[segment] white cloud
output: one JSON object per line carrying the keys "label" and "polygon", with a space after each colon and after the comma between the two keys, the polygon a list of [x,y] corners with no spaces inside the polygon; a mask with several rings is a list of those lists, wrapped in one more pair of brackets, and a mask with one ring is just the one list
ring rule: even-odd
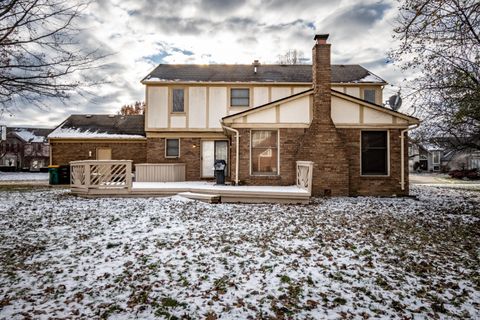
{"label": "white cloud", "polygon": [[279,54],[289,49],[296,49],[304,52],[305,57],[310,57],[314,33],[331,33],[332,63],[356,63],[364,65],[373,72],[396,85],[404,76],[390,64],[385,64],[387,50],[393,46],[391,32],[396,10],[393,0],[381,1],[345,1],[272,0],[268,1],[252,0],[247,1],[191,0],[164,1],[144,0],[113,0],[95,2],[89,9],[87,18],[80,22],[86,30],[89,46],[95,45],[114,54],[105,61],[104,68],[95,71],[94,77],[108,82],[91,89],[97,96],[84,98],[75,95],[65,104],[55,101],[48,101],[49,111],[41,110],[33,106],[22,106],[14,110],[15,117],[3,119],[10,125],[56,126],[71,113],[114,113],[124,104],[144,99],[144,87],[139,81],[159,63],[251,63],[255,58],[264,63],[276,63]]}

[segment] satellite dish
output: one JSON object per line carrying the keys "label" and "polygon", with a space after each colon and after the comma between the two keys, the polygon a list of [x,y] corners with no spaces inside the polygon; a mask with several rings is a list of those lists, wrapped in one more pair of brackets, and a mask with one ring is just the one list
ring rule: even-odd
{"label": "satellite dish", "polygon": [[392,110],[396,111],[400,108],[402,104],[402,100],[400,96],[400,92],[399,92],[396,94],[391,96],[388,101],[389,101],[389,105]]}

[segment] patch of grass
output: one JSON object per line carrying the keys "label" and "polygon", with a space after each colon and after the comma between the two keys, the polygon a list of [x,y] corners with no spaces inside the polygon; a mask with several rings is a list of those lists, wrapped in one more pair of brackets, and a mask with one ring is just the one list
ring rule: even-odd
{"label": "patch of grass", "polygon": [[345,305],[347,302],[347,300],[341,297],[336,297],[332,302],[333,304],[337,306],[340,305]]}
{"label": "patch of grass", "polygon": [[290,277],[287,275],[281,275],[280,278],[280,282],[283,283],[290,283],[292,281]]}
{"label": "patch of grass", "polygon": [[187,305],[185,303],[181,303],[175,299],[170,297],[165,297],[161,299],[161,303],[163,307],[168,308],[173,308],[182,306],[182,307]]}

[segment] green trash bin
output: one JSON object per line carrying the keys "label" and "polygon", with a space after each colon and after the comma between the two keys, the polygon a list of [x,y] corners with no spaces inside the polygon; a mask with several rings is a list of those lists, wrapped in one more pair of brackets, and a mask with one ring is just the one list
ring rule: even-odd
{"label": "green trash bin", "polygon": [[51,165],[48,167],[49,177],[49,184],[52,185],[57,185],[60,183],[59,178],[59,166],[57,165]]}

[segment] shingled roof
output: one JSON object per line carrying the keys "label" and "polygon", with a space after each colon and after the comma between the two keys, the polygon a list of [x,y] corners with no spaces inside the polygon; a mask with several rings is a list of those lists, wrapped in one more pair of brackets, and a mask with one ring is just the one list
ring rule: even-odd
{"label": "shingled roof", "polygon": [[49,134],[47,138],[84,138],[123,139],[142,138],[145,136],[144,127],[144,115],[128,115],[130,116],[115,115],[97,114],[93,115],[77,114],[69,117]]}
{"label": "shingled roof", "polygon": [[[287,82],[312,83],[312,65],[259,65],[255,74],[253,65],[237,65],[215,64],[209,65],[181,64],[161,64],[142,80],[143,83],[156,82],[169,82],[173,81],[180,82]],[[385,83],[387,82],[359,65],[332,65],[332,83]]]}

